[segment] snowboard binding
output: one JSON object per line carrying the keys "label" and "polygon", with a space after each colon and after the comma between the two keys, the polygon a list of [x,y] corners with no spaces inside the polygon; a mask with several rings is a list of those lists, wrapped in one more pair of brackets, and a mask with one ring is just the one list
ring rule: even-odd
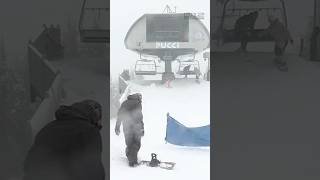
{"label": "snowboard binding", "polygon": [[157,158],[157,155],[155,153],[151,153],[151,160],[149,164],[150,167],[155,167],[159,166],[160,162]]}
{"label": "snowboard binding", "polygon": [[146,165],[150,167],[159,167],[163,169],[172,170],[174,168],[175,164],[174,162],[161,162],[161,161],[157,159],[157,155],[155,153],[151,153],[151,160],[149,161],[140,161],[139,165],[145,164]]}

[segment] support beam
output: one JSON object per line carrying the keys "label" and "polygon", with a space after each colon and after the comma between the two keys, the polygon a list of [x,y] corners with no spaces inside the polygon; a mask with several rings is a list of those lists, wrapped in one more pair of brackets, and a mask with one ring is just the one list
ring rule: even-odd
{"label": "support beam", "polygon": [[314,0],[314,26],[319,26],[320,22],[320,0]]}
{"label": "support beam", "polygon": [[311,38],[310,51],[310,60],[315,61],[320,61],[320,29],[319,31],[320,25],[320,0],[314,0],[314,9],[313,26]]}

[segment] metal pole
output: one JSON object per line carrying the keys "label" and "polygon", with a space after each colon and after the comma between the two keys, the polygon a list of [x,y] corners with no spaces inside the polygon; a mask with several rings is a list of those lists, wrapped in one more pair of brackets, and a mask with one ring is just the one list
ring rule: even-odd
{"label": "metal pole", "polygon": [[82,6],[80,14],[79,22],[78,27],[79,31],[82,32],[82,26],[84,14],[85,12],[86,0],[84,0]]}
{"label": "metal pole", "polygon": [[317,0],[314,0],[314,15],[313,22],[313,26],[314,28],[317,24]]}
{"label": "metal pole", "polygon": [[282,5],[283,13],[284,21],[286,22],[284,22],[287,29],[288,27],[288,22],[287,15],[286,6],[284,0],[280,0]]}
{"label": "metal pole", "polygon": [[171,73],[172,72],[171,61],[169,60],[165,60],[165,72],[167,73]]}
{"label": "metal pole", "polygon": [[[313,27],[313,31],[315,31],[315,28],[318,27],[320,22],[319,21],[320,12],[319,14],[320,7],[319,0],[314,0],[314,18]],[[318,35],[315,37],[313,38],[317,38],[315,40],[315,55],[314,60],[319,61],[320,61],[320,54],[319,52],[320,48],[319,43],[320,45],[320,40]]]}

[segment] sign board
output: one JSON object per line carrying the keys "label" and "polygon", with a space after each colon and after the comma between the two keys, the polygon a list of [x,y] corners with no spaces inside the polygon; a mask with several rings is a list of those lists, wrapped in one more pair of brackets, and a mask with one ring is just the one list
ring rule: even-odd
{"label": "sign board", "polygon": [[165,41],[174,42],[188,42],[189,40],[189,16],[185,16],[184,14],[148,14],[146,18],[146,41],[149,42],[167,42]]}
{"label": "sign board", "polygon": [[178,42],[156,42],[156,48],[159,49],[175,49],[180,48],[180,43]]}

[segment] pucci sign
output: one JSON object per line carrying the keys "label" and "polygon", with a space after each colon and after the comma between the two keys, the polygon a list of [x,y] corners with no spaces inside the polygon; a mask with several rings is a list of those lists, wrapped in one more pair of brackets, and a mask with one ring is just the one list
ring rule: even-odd
{"label": "pucci sign", "polygon": [[180,48],[180,43],[178,42],[156,42],[156,48],[159,49],[175,49]]}

